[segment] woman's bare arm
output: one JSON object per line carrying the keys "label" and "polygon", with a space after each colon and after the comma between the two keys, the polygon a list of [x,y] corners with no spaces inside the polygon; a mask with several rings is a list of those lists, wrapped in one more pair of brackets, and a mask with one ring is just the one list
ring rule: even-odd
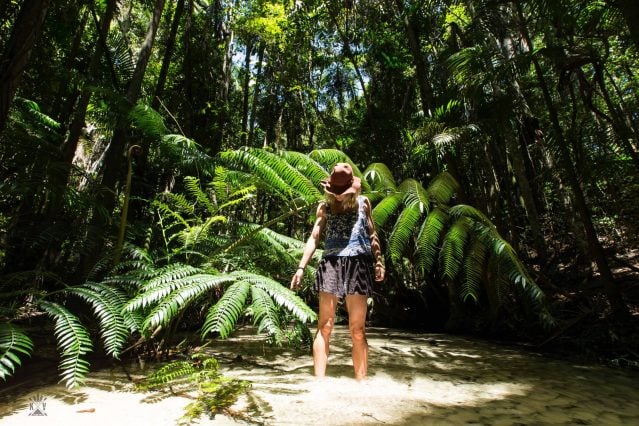
{"label": "woman's bare arm", "polygon": [[291,281],[291,289],[299,288],[300,283],[304,273],[304,269],[310,261],[318,245],[326,223],[326,203],[320,203],[317,209],[315,222],[309,238],[307,241],[299,266]]}

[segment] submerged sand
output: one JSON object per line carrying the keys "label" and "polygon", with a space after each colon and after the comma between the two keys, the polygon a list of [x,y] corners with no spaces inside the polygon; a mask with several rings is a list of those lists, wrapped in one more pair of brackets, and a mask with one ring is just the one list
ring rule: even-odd
{"label": "submerged sand", "polygon": [[[378,328],[369,330],[369,379],[360,383],[353,379],[348,332],[344,327],[338,327],[333,338],[328,376],[320,380],[312,376],[312,358],[308,352],[268,346],[259,336],[246,335],[215,343],[209,350],[220,359],[223,374],[252,381],[251,390],[232,408],[246,414],[249,420],[240,421],[219,413],[214,419],[200,419],[199,424],[330,425],[387,424],[398,425],[424,424],[459,425],[467,424],[490,425],[572,425],[576,424],[613,425],[639,424],[639,372],[597,366],[574,364],[482,341],[447,335],[425,335]],[[34,389],[18,388],[1,391],[0,420],[1,425],[112,425],[116,424],[157,425],[172,425],[181,417],[183,407],[190,401],[179,396],[159,400],[150,394],[136,393],[122,369],[116,367],[92,373],[85,387],[72,392],[59,385],[44,385]],[[38,407],[47,416],[33,416]]]}

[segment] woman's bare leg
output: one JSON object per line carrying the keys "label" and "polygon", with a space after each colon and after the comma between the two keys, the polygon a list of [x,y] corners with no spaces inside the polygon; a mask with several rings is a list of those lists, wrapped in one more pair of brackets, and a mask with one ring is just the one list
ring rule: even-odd
{"label": "woman's bare leg", "polygon": [[319,307],[318,330],[313,343],[314,375],[324,377],[328,360],[330,337],[334,324],[335,314],[337,303],[337,296],[324,292],[319,292]]}
{"label": "woman's bare leg", "polygon": [[346,303],[349,319],[349,326],[352,342],[352,355],[355,377],[358,380],[366,379],[368,362],[368,346],[365,334],[365,325],[367,309],[367,296],[363,295],[348,295],[346,298]]}

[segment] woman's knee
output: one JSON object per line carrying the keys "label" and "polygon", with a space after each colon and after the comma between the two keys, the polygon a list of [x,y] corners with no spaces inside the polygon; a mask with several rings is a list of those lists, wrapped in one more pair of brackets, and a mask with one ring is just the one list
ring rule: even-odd
{"label": "woman's knee", "polygon": [[355,341],[366,341],[366,339],[365,328],[363,324],[362,325],[356,324],[358,325],[350,325],[349,328],[352,340]]}
{"label": "woman's knee", "polygon": [[330,335],[333,329],[334,325],[334,318],[332,317],[327,317],[329,318],[322,319],[319,321],[318,326],[318,331],[324,335]]}

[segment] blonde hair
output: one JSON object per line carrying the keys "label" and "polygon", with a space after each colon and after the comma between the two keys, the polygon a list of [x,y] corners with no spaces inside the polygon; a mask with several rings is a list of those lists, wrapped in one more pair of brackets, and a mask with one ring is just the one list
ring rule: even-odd
{"label": "blonde hair", "polygon": [[334,207],[337,204],[341,204],[344,210],[353,210],[357,209],[358,205],[357,199],[360,194],[360,190],[356,191],[358,192],[346,194],[343,199],[339,201],[334,194],[327,192],[325,194],[325,198],[327,203],[330,207]]}

